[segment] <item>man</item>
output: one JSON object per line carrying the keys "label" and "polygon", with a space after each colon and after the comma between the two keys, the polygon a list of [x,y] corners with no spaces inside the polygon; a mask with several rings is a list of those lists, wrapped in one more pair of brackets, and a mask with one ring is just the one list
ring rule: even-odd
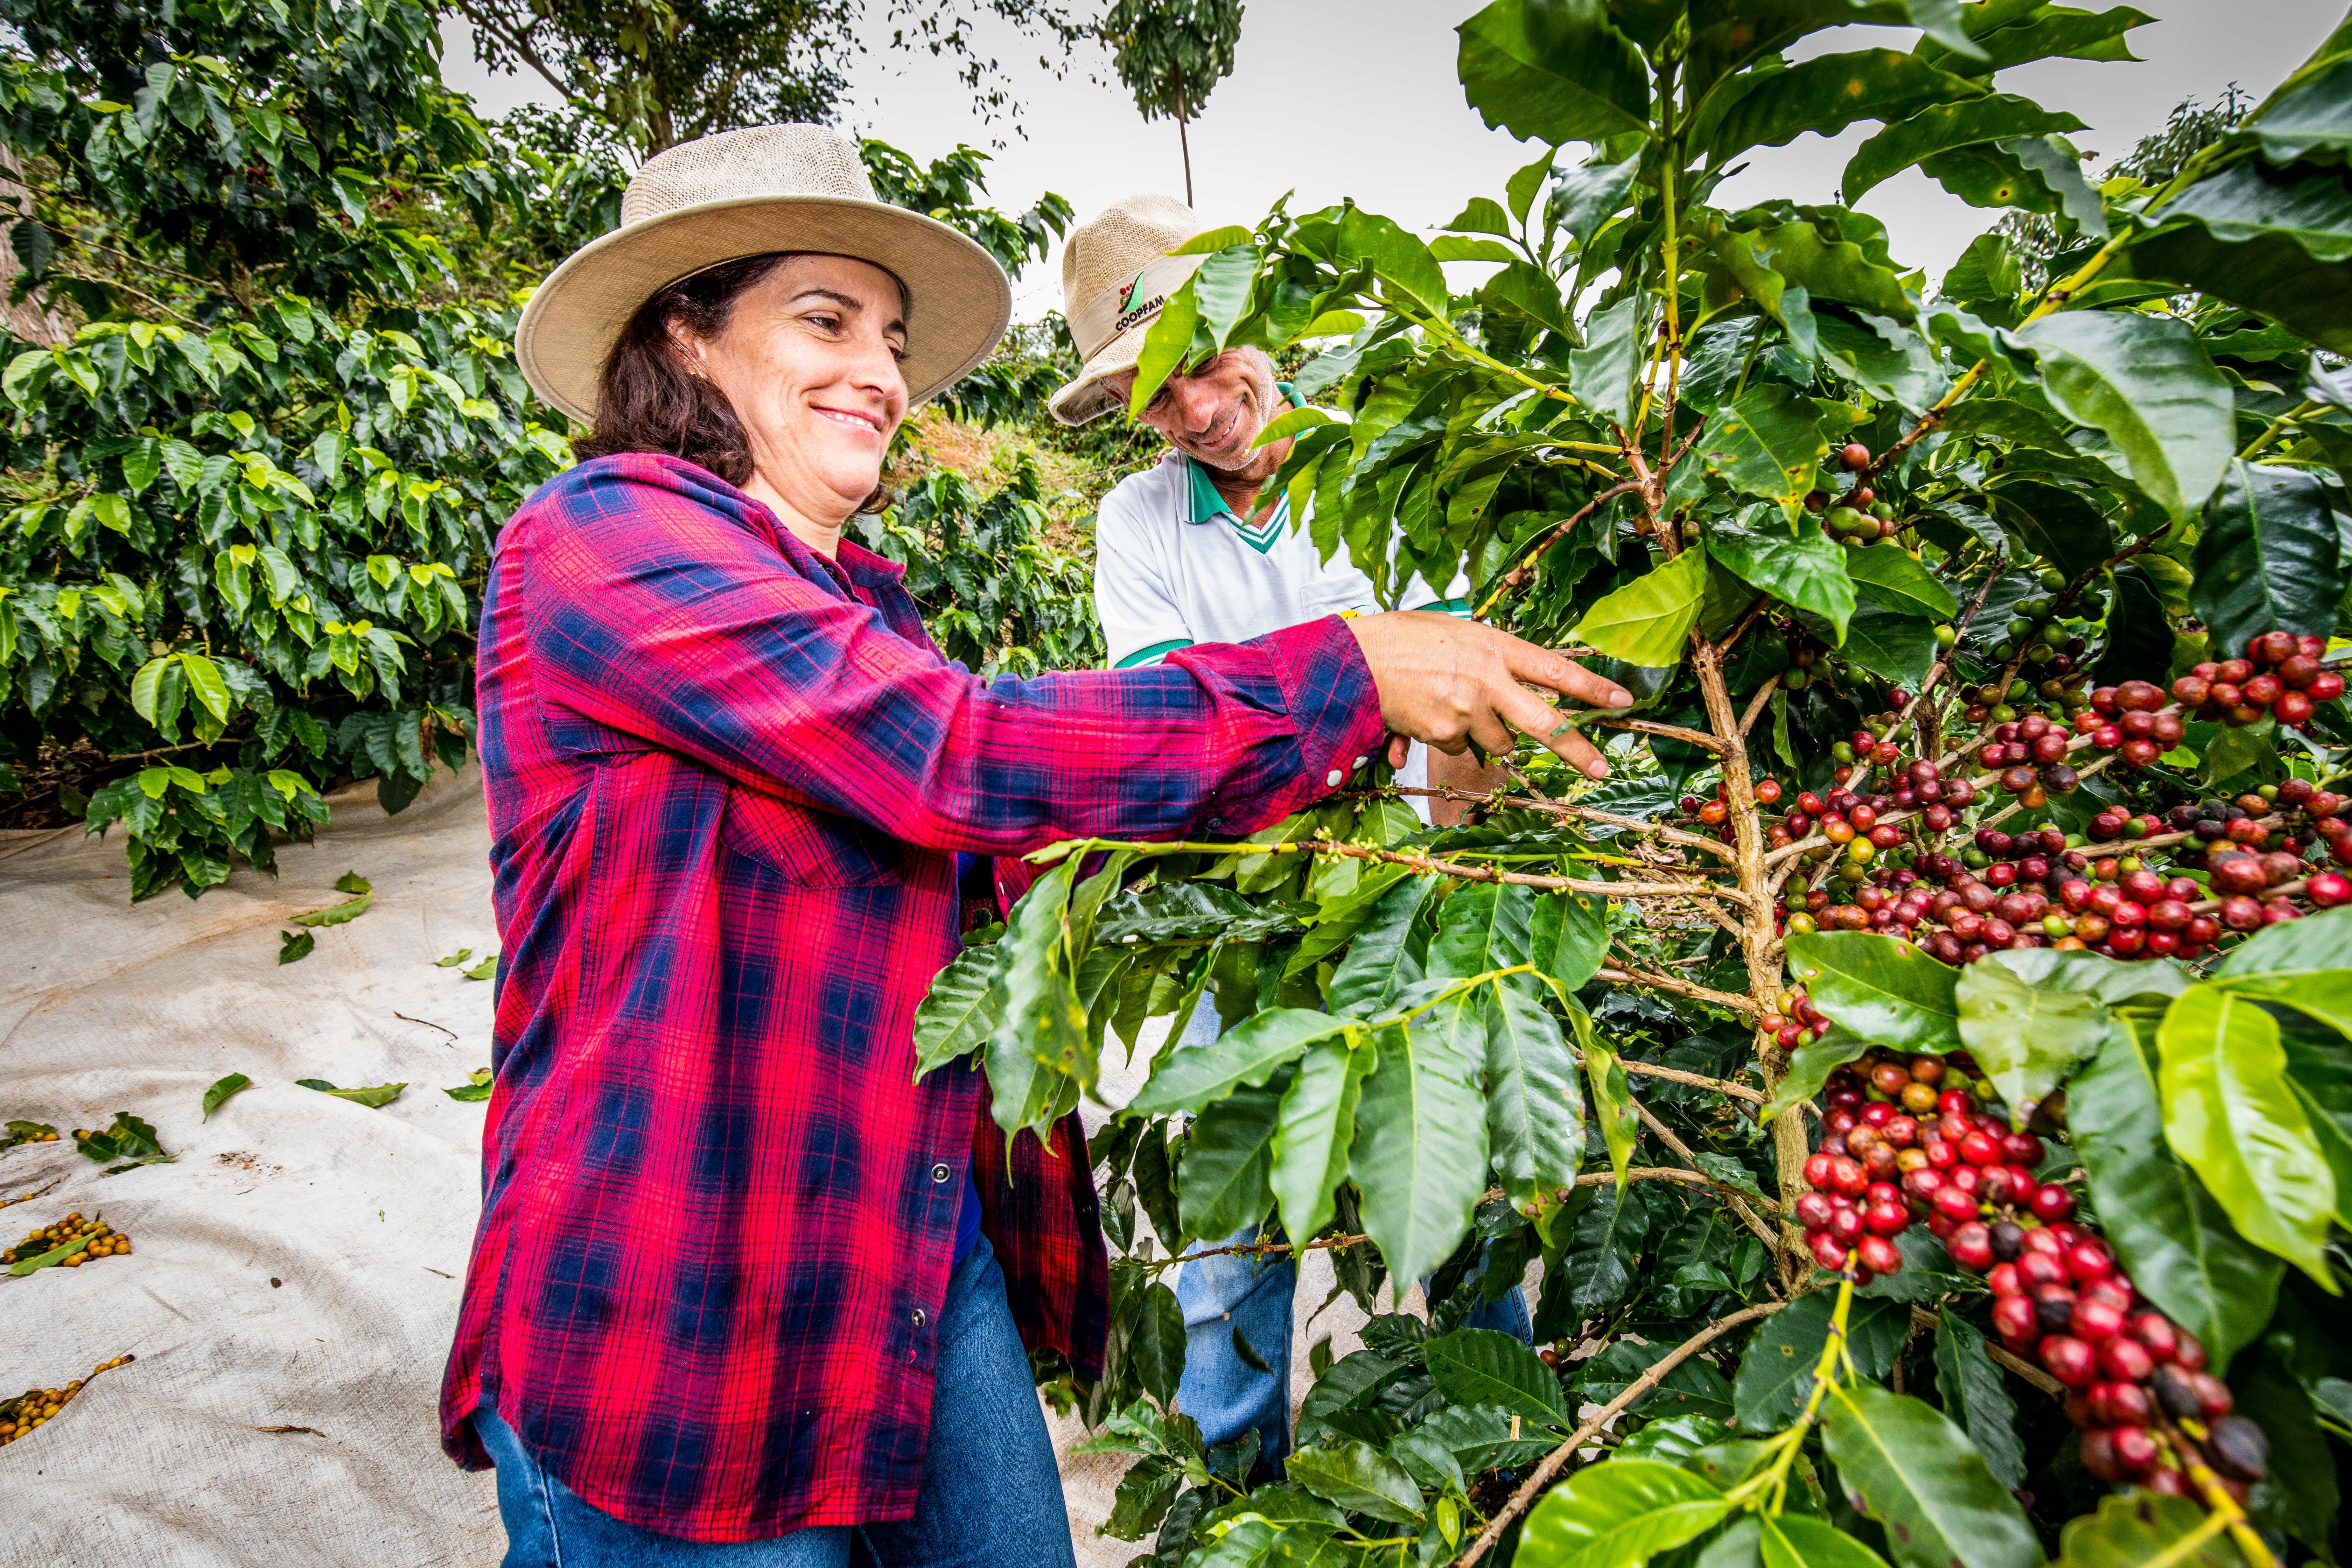
{"label": "man", "polygon": [[[1234,349],[1163,384],[1141,416],[1174,448],[1158,465],[1119,482],[1102,502],[1097,524],[1096,594],[1113,668],[1150,663],[1191,643],[1240,641],[1320,616],[1379,609],[1371,580],[1340,551],[1327,564],[1283,492],[1263,493],[1291,447],[1287,438],[1252,447],[1264,426],[1299,401],[1261,349]],[[1118,204],[1072,234],[1063,258],[1066,310],[1085,366],[1050,402],[1055,418],[1076,426],[1127,405],[1143,339],[1164,303],[1204,258],[1164,253],[1205,227],[1184,205],[1164,195],[1139,195]],[[1466,754],[1455,759],[1415,745],[1395,777],[1399,784],[1490,789],[1502,778]],[[1467,577],[1457,576],[1442,595],[1416,575],[1407,585],[1396,607],[1467,613]],[[1459,818],[1460,806],[1409,796],[1426,819],[1446,825]]]}
{"label": "man", "polygon": [[[1372,583],[1341,551],[1327,564],[1284,493],[1263,493],[1290,448],[1287,438],[1254,446],[1265,426],[1300,401],[1261,349],[1232,349],[1163,384],[1140,416],[1173,448],[1154,467],[1126,478],[1105,497],[1097,520],[1096,597],[1113,668],[1148,664],[1190,644],[1238,642],[1329,615],[1379,609]],[[1187,1356],[1177,1402],[1213,1447],[1258,1430],[1261,1461],[1277,1460],[1289,1447],[1288,1390],[1297,1271],[1291,1261],[1228,1254],[1183,1264],[1174,1286],[1187,1322]],[[1142,342],[1161,308],[1203,258],[1165,254],[1205,227],[1184,205],[1163,195],[1134,195],[1072,232],[1063,258],[1066,313],[1083,369],[1050,400],[1055,418],[1075,426],[1128,405]],[[1500,770],[1413,745],[1395,782],[1487,790],[1503,781]],[[1442,595],[1416,575],[1401,595],[1399,607],[1467,614],[1468,579],[1457,576]],[[1516,1289],[1469,1321],[1531,1338],[1524,1300]],[[1213,1005],[1196,1009],[1181,1047],[1213,1043],[1219,1030]],[[1457,821],[1458,805],[1407,796],[1426,821]],[[1254,1368],[1234,1342],[1238,1336],[1267,1370]],[[1246,1232],[1202,1249],[1255,1239]]]}

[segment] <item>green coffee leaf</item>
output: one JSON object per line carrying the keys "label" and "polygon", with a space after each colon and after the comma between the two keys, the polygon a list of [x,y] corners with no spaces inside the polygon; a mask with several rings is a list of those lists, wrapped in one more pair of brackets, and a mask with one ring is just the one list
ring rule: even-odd
{"label": "green coffee leaf", "polygon": [[1572,635],[1601,653],[1638,665],[1656,667],[1676,664],[1684,655],[1686,637],[1705,597],[1709,575],[1705,547],[1694,544],[1671,560],[1605,595],[1588,611]]}
{"label": "green coffee leaf", "polygon": [[1131,1101],[1129,1109],[1141,1115],[1162,1115],[1178,1110],[1197,1110],[1242,1085],[1263,1086],[1275,1070],[1297,1059],[1310,1047],[1342,1035],[1355,1021],[1321,1012],[1297,1008],[1276,1008],[1257,1013],[1209,1045],[1171,1050],[1161,1058],[1150,1080]]}
{"label": "green coffee leaf", "polygon": [[201,1120],[207,1121],[214,1110],[234,1095],[250,1085],[251,1081],[248,1076],[242,1073],[231,1073],[218,1079],[207,1089],[203,1097]]}
{"label": "green coffee leaf", "polygon": [[1793,1513],[1760,1516],[1760,1551],[1763,1568],[1885,1568],[1884,1558],[1825,1521]]}
{"label": "green coffee leaf", "polygon": [[2152,1025],[2147,1037],[2120,1018],[2098,1054],[2068,1085],[2069,1131],[2106,1237],[2140,1293],[2204,1342],[2214,1369],[2224,1372],[2234,1356],[2272,1316],[2284,1265],[2241,1237],[2220,1204],[2167,1142],[2158,1089]]}
{"label": "green coffee leaf", "polygon": [[2167,316],[2125,311],[2061,311],[2019,328],[2017,338],[2039,354],[2042,391],[2063,415],[2106,434],[2142,490],[2177,520],[2184,521],[2205,505],[2231,459],[2235,416],[2231,391],[2187,322]]}
{"label": "green coffee leaf", "polygon": [[1989,1470],[2000,1484],[2013,1491],[2025,1485],[2026,1471],[2024,1449],[2015,1429],[2017,1411],[1999,1369],[1990,1362],[1983,1334],[1947,1307],[1938,1310],[1933,1352],[1937,1394],[1945,1412],[1965,1430],[1985,1459]]}
{"label": "green coffee leaf", "polygon": [[[372,903],[373,895],[371,890],[361,892],[359,897],[327,908],[291,917],[290,923],[304,927],[326,927],[346,923],[365,912]],[[337,882],[338,890],[343,890],[342,882],[358,879],[348,875]],[[289,961],[281,954],[281,963]]]}
{"label": "green coffee leaf", "polygon": [[[1691,455],[1741,492],[1780,502],[1784,507],[1811,491],[1829,447],[1820,412],[1811,400],[1782,383],[1750,387],[1709,424]],[[1662,664],[1668,659],[1633,660]]]}
{"label": "green coffee leaf", "polygon": [[1422,1490],[1399,1463],[1369,1444],[1356,1441],[1332,1447],[1316,1447],[1293,1452],[1285,1468],[1291,1481],[1353,1513],[1397,1523],[1417,1523],[1423,1518]]}
{"label": "green coffee leaf", "polygon": [[1576,1066],[1558,1022],[1537,995],[1507,984],[1492,987],[1484,999],[1486,1115],[1490,1157],[1507,1196],[1517,1205],[1544,1199],[1572,1183],[1581,1163],[1584,1143],[1583,1102]]}
{"label": "green coffee leaf", "polygon": [[1904,1568],[2040,1568],[2046,1559],[2016,1499],[1996,1480],[1975,1446],[1946,1416],[1922,1402],[1864,1383],[1833,1388],[1826,1403],[1823,1427],[1826,1450],[1858,1511],[1865,1511],[1886,1526],[1888,1544]]}
{"label": "green coffee leaf", "polygon": [[19,1258],[8,1267],[11,1277],[24,1277],[42,1268],[57,1266],[85,1250],[94,1237],[85,1235],[33,1257]]}
{"label": "green coffee leaf", "polygon": [[154,1126],[127,1111],[119,1111],[107,1129],[75,1132],[78,1151],[85,1157],[97,1162],[121,1159],[138,1163],[164,1163],[173,1157],[165,1154]]}
{"label": "green coffee leaf", "polygon": [[1359,1043],[1343,1038],[1319,1044],[1306,1054],[1290,1086],[1282,1098],[1276,1128],[1269,1180],[1286,1231],[1295,1237],[1317,1236],[1333,1216],[1333,1189],[1346,1177],[1362,1080],[1377,1061],[1377,1048],[1369,1037]]}
{"label": "green coffee leaf", "polygon": [[281,965],[298,961],[309,955],[315,949],[316,939],[314,933],[307,930],[296,931],[281,931],[281,946],[277,962]]}
{"label": "green coffee leaf", "polygon": [[1350,1176],[1362,1194],[1361,1220],[1393,1276],[1416,1279],[1451,1254],[1468,1229],[1478,1195],[1484,1191],[1488,1161],[1484,1109],[1476,1080],[1483,1063],[1449,1041],[1434,1025],[1417,1020],[1410,1029],[1391,1026],[1378,1032],[1378,1063],[1364,1083],[1357,1110],[1357,1137],[1350,1156]]}
{"label": "green coffee leaf", "polygon": [[948,1062],[980,1051],[1003,1020],[992,1008],[998,967],[1003,956],[1000,944],[961,951],[934,979],[914,1018],[915,1073],[919,1079]]}
{"label": "green coffee leaf", "polygon": [[2241,999],[2221,985],[2192,988],[2173,1001],[2158,1030],[2166,1142],[2193,1169],[2246,1239],[2304,1268],[2325,1289],[2336,1290],[2323,1248],[2336,1205],[2335,1180],[2301,1102],[2285,1081],[2286,1060],[2278,1023],[2255,1002]]}
{"label": "green coffee leaf", "polygon": [[2108,1012],[2096,996],[2077,991],[2030,984],[2004,961],[2017,955],[2001,952],[1962,968],[1955,988],[1959,1037],[2000,1090],[2013,1117],[2022,1120],[2077,1063],[2096,1054],[2109,1036]]}
{"label": "green coffee leaf", "polygon": [[1899,1050],[1940,1053],[1961,1047],[1956,991],[1959,973],[1900,939],[1872,932],[1838,932],[1790,936],[1786,945],[1791,975],[1805,986],[1815,1006],[1849,1036]]}
{"label": "green coffee leaf", "polygon": [[467,1084],[442,1090],[451,1100],[465,1102],[474,1102],[487,1100],[492,1089],[492,1074],[489,1068],[481,1068],[469,1071]]}
{"label": "green coffee leaf", "polygon": [[1495,0],[1460,26],[1458,72],[1466,99],[1489,128],[1502,127],[1517,137],[1546,142],[1601,142],[1623,132],[1648,130],[1650,98],[1649,74],[1640,48],[1612,24],[1604,6],[1595,4],[1547,5],[1538,0]]}
{"label": "green coffee leaf", "polygon": [[1283,1087],[1236,1089],[1207,1106],[1192,1123],[1178,1192],[1183,1232],[1197,1237],[1223,1237],[1260,1225],[1274,1205],[1271,1183],[1273,1151]]}
{"label": "green coffee leaf", "polygon": [[1649,1560],[1698,1536],[1722,1520],[1730,1510],[1723,1492],[1706,1480],[1678,1466],[1637,1459],[1597,1463],[1576,1472],[1567,1483],[1549,1492],[1528,1516],[1520,1541],[1518,1560],[1531,1568],[1621,1568]]}
{"label": "green coffee leaf", "polygon": [[1508,1333],[1489,1330],[1464,1329],[1428,1341],[1423,1354],[1439,1392],[1454,1405],[1493,1405],[1540,1425],[1565,1425],[1570,1414],[1557,1376],[1527,1344]]}
{"label": "green coffee leaf", "polygon": [[2210,630],[2213,647],[2235,656],[2254,634],[2274,629],[2324,635],[2332,631],[2352,564],[2344,555],[2324,480],[2315,472],[2231,460],[2206,512],[2197,547],[2190,596],[2193,607]]}
{"label": "green coffee leaf", "polygon": [[379,1108],[395,1099],[406,1086],[404,1081],[363,1088],[340,1089],[324,1079],[304,1079],[294,1081],[299,1086],[370,1108]]}
{"label": "green coffee leaf", "polygon": [[1809,516],[1792,538],[1788,524],[1769,507],[1756,507],[1708,528],[1708,556],[1753,586],[1795,606],[1822,616],[1842,642],[1856,604],[1855,584],[1849,574],[1850,564],[1878,551],[1848,551],[1829,538]]}
{"label": "green coffee leaf", "polygon": [[2160,1496],[2144,1488],[2103,1497],[2096,1511],[2070,1520],[2062,1530],[2056,1568],[2141,1568],[2160,1562],[2168,1568],[2241,1568],[2243,1561],[2226,1535],[2212,1535],[2192,1549],[2185,1544],[2208,1521],[2204,1509],[2190,1498]]}

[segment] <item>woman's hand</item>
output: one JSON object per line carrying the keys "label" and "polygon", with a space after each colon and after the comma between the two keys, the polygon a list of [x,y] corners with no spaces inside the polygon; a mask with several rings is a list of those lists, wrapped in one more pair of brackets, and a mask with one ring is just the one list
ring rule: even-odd
{"label": "woman's hand", "polygon": [[1424,610],[1365,616],[1349,620],[1380,695],[1382,716],[1392,734],[1391,762],[1402,763],[1405,738],[1423,741],[1448,753],[1461,753],[1473,742],[1491,754],[1505,754],[1514,743],[1513,730],[1525,732],[1591,776],[1605,776],[1610,768],[1594,746],[1564,721],[1565,715],[1522,687],[1522,680],[1604,708],[1630,707],[1632,694],[1555,653],[1486,626]]}

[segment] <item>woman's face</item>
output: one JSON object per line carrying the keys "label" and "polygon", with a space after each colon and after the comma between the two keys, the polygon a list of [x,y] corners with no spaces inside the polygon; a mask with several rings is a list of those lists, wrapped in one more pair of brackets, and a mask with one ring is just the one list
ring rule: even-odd
{"label": "woman's face", "polygon": [[830,537],[877,485],[884,454],[907,409],[908,393],[899,367],[908,338],[899,287],[890,274],[868,263],[836,256],[811,255],[789,258],[737,297],[726,327],[713,337],[700,340],[678,329],[678,347],[730,401],[748,438],[755,472],[745,489],[780,510],[787,524],[804,519]]}

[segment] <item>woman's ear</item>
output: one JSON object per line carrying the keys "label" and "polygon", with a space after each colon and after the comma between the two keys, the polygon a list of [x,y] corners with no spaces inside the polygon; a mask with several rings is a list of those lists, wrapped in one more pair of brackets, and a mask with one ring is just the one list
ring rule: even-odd
{"label": "woman's ear", "polygon": [[664,322],[670,349],[683,373],[698,380],[708,380],[705,363],[706,342],[688,329],[674,316]]}

